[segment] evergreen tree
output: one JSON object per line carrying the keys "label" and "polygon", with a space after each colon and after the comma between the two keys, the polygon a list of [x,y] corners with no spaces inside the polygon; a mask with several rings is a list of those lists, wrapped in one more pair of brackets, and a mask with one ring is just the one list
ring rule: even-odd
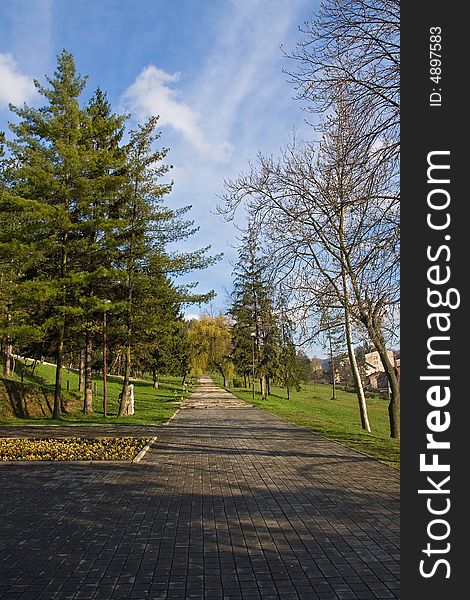
{"label": "evergreen tree", "polygon": [[275,377],[279,362],[280,336],[273,309],[272,290],[264,274],[266,269],[257,255],[257,248],[254,230],[249,230],[239,251],[239,260],[235,270],[233,300],[230,313],[235,322],[233,330],[234,346],[233,358],[238,371],[244,375],[253,370],[253,361],[255,368],[255,376],[259,377],[261,393],[264,397],[270,393],[270,381]]}
{"label": "evergreen tree", "polygon": [[[155,132],[158,121],[158,117],[152,117],[146,123],[130,133],[130,140],[126,148],[126,180],[122,207],[120,213],[127,223],[119,235],[120,255],[117,265],[117,274],[121,300],[123,305],[124,343],[124,378],[120,401],[119,416],[126,414],[128,409],[128,391],[131,368],[132,350],[134,339],[147,321],[149,312],[145,310],[145,294],[148,270],[154,268],[159,261],[159,270],[166,275],[176,275],[197,268],[204,268],[220,258],[206,256],[207,248],[192,253],[169,255],[165,250],[166,245],[185,239],[196,231],[192,222],[183,219],[190,207],[173,210],[162,204],[163,197],[171,191],[172,183],[160,183],[160,179],[168,173],[169,167],[163,162],[169,150],[154,150],[154,145],[161,135]],[[183,302],[206,301],[212,296],[212,292],[204,295],[192,295],[188,293],[180,300]]]}
{"label": "evergreen tree", "polygon": [[2,205],[14,220],[6,232],[12,242],[8,251],[24,259],[18,279],[17,301],[21,304],[25,302],[42,306],[35,311],[40,320],[35,322],[37,336],[48,334],[53,337],[56,371],[53,416],[59,418],[61,410],[61,388],[64,345],[68,323],[77,308],[72,304],[76,287],[82,279],[78,266],[80,246],[77,242],[77,233],[80,198],[80,183],[85,165],[83,138],[83,114],[79,105],[79,97],[85,87],[86,79],[77,74],[72,55],[64,50],[58,57],[57,68],[52,78],[47,78],[48,88],[35,81],[36,88],[46,101],[46,105],[36,110],[26,105],[22,108],[10,107],[19,118],[19,122],[9,125],[16,139],[7,143],[9,155],[4,172],[6,188],[3,192]]}
{"label": "evergreen tree", "polygon": [[189,360],[186,345],[186,331],[181,313],[181,304],[183,299],[178,289],[171,282],[162,270],[162,257],[154,257],[154,260],[150,260],[147,275],[141,282],[139,289],[139,306],[134,305],[134,310],[138,309],[142,319],[135,319],[134,328],[137,334],[133,346],[135,362],[140,370],[152,372],[154,388],[158,388],[158,382],[159,374],[164,373],[173,375],[184,376],[187,371]]}
{"label": "evergreen tree", "polygon": [[242,287],[242,282],[238,279],[235,283],[235,290],[233,296],[233,301],[230,310],[230,314],[234,322],[232,330],[233,344],[232,354],[234,363],[238,373],[244,377],[246,386],[246,382],[252,375],[254,356],[253,358],[254,350],[253,348],[254,342],[251,335],[255,331],[252,307],[252,297],[250,291],[246,286]]}
{"label": "evergreen tree", "polygon": [[[54,77],[47,78],[47,86],[36,85],[45,102],[40,109],[11,107],[19,121],[10,125],[15,139],[6,142],[7,154],[1,159],[0,200],[0,262],[1,297],[4,308],[0,318],[3,354],[10,357],[13,343],[19,344],[27,355],[55,359],[56,371],[53,417],[58,418],[64,408],[61,399],[62,368],[66,356],[85,371],[84,413],[92,413],[92,368],[101,367],[93,355],[93,346],[99,354],[102,343],[104,311],[109,316],[111,355],[124,357],[124,378],[119,414],[126,414],[132,354],[136,357],[135,367],[156,369],[169,368],[185,377],[189,361],[185,326],[180,313],[184,304],[208,301],[214,293],[193,294],[193,284],[178,287],[172,280],[180,274],[207,267],[221,257],[209,257],[207,248],[188,253],[168,253],[168,244],[184,239],[197,230],[184,216],[191,207],[174,210],[164,206],[161,199],[171,191],[172,183],[161,181],[170,168],[163,163],[168,150],[155,150],[157,117],[153,117],[146,123],[130,133],[128,143],[123,143],[126,117],[114,114],[105,94],[98,88],[86,105],[81,108],[80,99],[87,79],[77,74],[73,56],[65,50],[59,56]],[[0,150],[3,154],[3,139],[1,135]]]}
{"label": "evergreen tree", "polygon": [[286,388],[288,400],[290,398],[291,389],[299,390],[303,373],[301,359],[297,352],[294,340],[295,327],[288,315],[287,301],[281,293],[278,303],[278,320],[280,332],[280,351],[278,373],[277,378],[282,386]]}
{"label": "evergreen tree", "polygon": [[85,133],[83,137],[86,166],[83,176],[80,180],[79,227],[76,238],[82,242],[81,261],[81,271],[85,275],[79,300],[82,311],[78,324],[80,331],[77,332],[80,339],[84,338],[85,375],[84,380],[84,414],[92,413],[92,388],[91,375],[93,359],[93,338],[101,335],[101,320],[104,309],[113,310],[109,307],[104,306],[104,301],[110,302],[108,287],[112,277],[113,269],[117,254],[116,234],[125,225],[117,211],[121,198],[121,192],[125,179],[124,174],[125,154],[120,144],[124,130],[124,124],[126,117],[113,114],[105,93],[99,87],[84,110],[84,125]]}

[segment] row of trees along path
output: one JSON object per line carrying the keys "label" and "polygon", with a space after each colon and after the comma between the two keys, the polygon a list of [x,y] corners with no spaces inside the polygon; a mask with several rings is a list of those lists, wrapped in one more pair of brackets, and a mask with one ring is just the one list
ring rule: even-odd
{"label": "row of trees along path", "polygon": [[354,342],[358,334],[367,336],[380,356],[390,387],[389,417],[391,437],[400,439],[399,415],[400,395],[398,378],[387,351],[387,344],[397,330],[399,298],[399,77],[400,72],[399,17],[399,0],[323,2],[315,19],[307,22],[303,30],[304,37],[289,57],[296,67],[289,75],[306,110],[316,115],[316,135],[307,140],[292,139],[278,159],[262,155],[240,176],[227,182],[219,212],[231,221],[240,207],[245,208],[247,227],[242,247],[245,252],[255,240],[257,252],[266,265],[265,278],[278,295],[289,298],[289,313],[304,324],[306,341],[342,325],[355,382],[363,429],[370,430],[363,390],[355,359]]}
{"label": "row of trees along path", "polygon": [[2,147],[0,190],[0,249],[1,303],[3,307],[2,331],[8,367],[12,349],[27,356],[46,356],[56,363],[53,416],[57,419],[65,408],[61,393],[64,361],[78,365],[85,362],[84,413],[92,413],[92,365],[103,349],[101,331],[103,314],[108,316],[108,337],[111,359],[119,355],[123,363],[123,384],[118,415],[126,415],[131,365],[156,372],[164,368],[184,375],[189,366],[181,309],[183,303],[208,301],[214,294],[192,294],[190,286],[175,285],[173,276],[208,266],[218,258],[207,255],[208,248],[190,253],[169,253],[168,244],[185,239],[197,230],[184,216],[191,207],[176,209],[165,206],[162,199],[171,192],[172,182],[165,179],[170,167],[164,162],[168,149],[156,149],[158,117],[153,117],[133,130],[126,130],[127,116],[113,113],[105,92],[98,88],[85,103],[81,99],[86,87],[86,78],[77,74],[73,56],[64,50],[58,57],[57,68],[45,85],[34,82],[44,102],[39,108],[10,106],[15,118],[10,125],[12,136]]}

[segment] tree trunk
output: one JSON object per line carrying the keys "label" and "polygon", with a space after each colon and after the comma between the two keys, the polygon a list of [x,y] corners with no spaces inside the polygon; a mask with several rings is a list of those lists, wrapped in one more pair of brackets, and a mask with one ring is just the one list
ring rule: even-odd
{"label": "tree trunk", "polygon": [[337,398],[336,391],[336,381],[335,372],[332,364],[332,395],[331,399],[334,400],[338,399]]}
{"label": "tree trunk", "polygon": [[119,417],[129,414],[129,400],[128,396],[129,386],[131,367],[131,346],[129,341],[126,348],[124,363],[124,379],[121,393],[120,398],[120,403],[118,415]]}
{"label": "tree trunk", "polygon": [[330,364],[332,376],[332,400],[336,400],[337,399],[336,392],[336,382],[335,375],[334,362],[332,345],[331,336],[331,331],[328,332],[330,351]]}
{"label": "tree trunk", "polygon": [[60,418],[61,412],[61,391],[62,377],[63,355],[64,342],[65,328],[63,322],[59,327],[56,360],[55,386],[54,391],[54,395],[53,418],[56,419]]}
{"label": "tree trunk", "polygon": [[291,387],[287,386],[287,399],[290,400],[290,388]]}
{"label": "tree trunk", "polygon": [[[131,370],[132,333],[132,319],[133,297],[133,279],[132,274],[134,265],[128,263],[128,270],[127,283],[128,287],[127,294],[126,319],[126,343],[124,361],[124,373],[123,384],[120,396],[118,415],[120,417],[129,414],[129,386]],[[132,233],[130,243],[130,256],[133,256],[133,251],[134,233]],[[134,221],[136,214],[136,206],[134,202],[133,209],[133,215],[132,220]]]}
{"label": "tree trunk", "polygon": [[392,365],[387,352],[384,338],[382,333],[378,327],[374,327],[372,323],[369,329],[369,334],[380,356],[388,381],[390,388],[390,400],[388,409],[390,425],[390,436],[395,439],[400,440],[400,389],[398,379],[395,372],[394,365]]}
{"label": "tree trunk", "polygon": [[81,392],[83,391],[84,383],[84,353],[83,349],[81,350],[80,351],[79,358],[78,387],[78,391]]}
{"label": "tree trunk", "polygon": [[354,351],[352,337],[350,317],[348,311],[345,309],[345,325],[348,354],[357,396],[358,398],[361,422],[362,428],[371,433],[371,430],[368,418],[367,407],[362,382],[359,371]]}
{"label": "tree trunk", "polygon": [[85,347],[85,366],[84,389],[84,403],[83,410],[84,414],[88,415],[93,413],[93,407],[92,403],[93,401],[92,378],[92,339],[91,332],[87,330],[86,332]]}
{"label": "tree trunk", "polygon": [[357,318],[366,328],[370,338],[380,356],[387,377],[391,392],[390,402],[388,407],[390,426],[390,437],[400,440],[400,391],[398,379],[395,372],[394,367],[391,363],[387,354],[385,341],[377,314],[381,307],[377,306],[371,314],[364,305],[359,292],[359,288],[354,271],[350,267],[349,272],[357,302]]}
{"label": "tree trunk", "polygon": [[[5,355],[4,376],[9,378],[11,374],[11,363],[12,347],[9,336],[7,334],[4,340],[5,344],[4,349],[5,347]],[[9,312],[6,316],[6,325],[8,328],[9,322],[10,324],[11,316]]]}
{"label": "tree trunk", "polygon": [[117,355],[111,365],[109,369],[109,374],[113,374],[114,375],[118,374],[116,365],[118,364],[119,356],[120,355]]}
{"label": "tree trunk", "polygon": [[14,367],[12,371],[11,365],[12,355],[12,346],[8,339],[7,340],[5,348],[5,364],[4,371],[5,377],[10,377],[10,376],[13,370],[14,373]]}
{"label": "tree trunk", "polygon": [[340,237],[341,273],[343,289],[345,320],[345,330],[348,354],[354,382],[358,401],[362,428],[371,433],[371,430],[368,418],[367,407],[363,387],[355,355],[352,336],[350,313],[350,298],[346,270],[347,266],[346,253],[344,242],[344,206],[342,206],[340,216],[340,229],[339,233]]}
{"label": "tree trunk", "polygon": [[152,370],[153,382],[153,389],[159,389],[159,385],[157,371],[155,368]]}
{"label": "tree trunk", "polygon": [[[61,392],[64,342],[65,334],[65,313],[64,315],[58,329],[57,355],[56,364],[56,372],[54,394],[53,418],[57,419],[60,417],[62,401]],[[68,236],[66,232],[63,237],[63,242],[61,262],[60,273],[62,279],[66,276],[68,257],[66,247]],[[64,287],[63,296],[63,302],[65,307],[67,300],[66,289]]]}

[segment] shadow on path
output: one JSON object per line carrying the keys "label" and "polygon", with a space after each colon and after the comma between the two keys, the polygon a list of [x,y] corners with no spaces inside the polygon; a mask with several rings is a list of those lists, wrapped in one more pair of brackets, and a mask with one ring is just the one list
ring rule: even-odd
{"label": "shadow on path", "polygon": [[235,410],[228,408],[181,410],[169,426],[158,428],[159,441],[139,465],[58,465],[2,466],[0,472],[2,522],[0,537],[0,599],[90,599],[173,600],[178,599],[365,600],[399,598],[399,475],[393,469],[267,414],[247,407]]}

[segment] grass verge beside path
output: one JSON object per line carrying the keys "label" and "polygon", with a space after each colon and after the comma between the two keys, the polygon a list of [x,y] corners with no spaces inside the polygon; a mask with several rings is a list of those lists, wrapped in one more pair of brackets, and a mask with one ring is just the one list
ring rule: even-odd
{"label": "grass verge beside path", "polygon": [[[270,413],[290,422],[306,427],[317,433],[399,469],[400,465],[400,444],[389,436],[388,400],[378,397],[366,399],[372,433],[367,433],[361,428],[357,398],[354,393],[337,391],[337,400],[331,400],[331,386],[319,384],[305,384],[299,392],[295,391],[291,392],[291,399],[287,401],[287,394],[285,389],[273,386],[269,398],[264,401],[257,390],[254,402],[251,389],[227,387],[234,395]],[[217,374],[212,375],[214,383],[223,387],[222,378]]]}
{"label": "grass verge beside path", "polygon": [[[189,386],[182,386],[181,377],[161,376],[158,390],[153,388],[151,379],[133,380],[135,414],[117,418],[118,406],[118,399],[122,386],[122,377],[107,376],[107,417],[103,417],[103,381],[100,375],[93,374],[93,414],[89,416],[82,414],[83,402],[78,391],[78,373],[64,368],[63,377],[63,394],[71,410],[56,421],[47,415],[28,414],[28,406],[21,407],[26,414],[23,418],[10,416],[0,417],[0,424],[74,425],[81,424],[127,424],[131,425],[162,424],[172,417],[183,399],[191,389],[196,380],[188,381]],[[14,380],[20,381],[22,371],[25,384],[34,384],[46,390],[54,390],[55,365],[37,363],[32,374],[31,360],[27,360],[27,367],[23,370],[22,360],[17,359]],[[4,405],[5,413],[13,414],[14,398],[2,397],[0,401]],[[43,405],[48,403],[44,400]]]}

